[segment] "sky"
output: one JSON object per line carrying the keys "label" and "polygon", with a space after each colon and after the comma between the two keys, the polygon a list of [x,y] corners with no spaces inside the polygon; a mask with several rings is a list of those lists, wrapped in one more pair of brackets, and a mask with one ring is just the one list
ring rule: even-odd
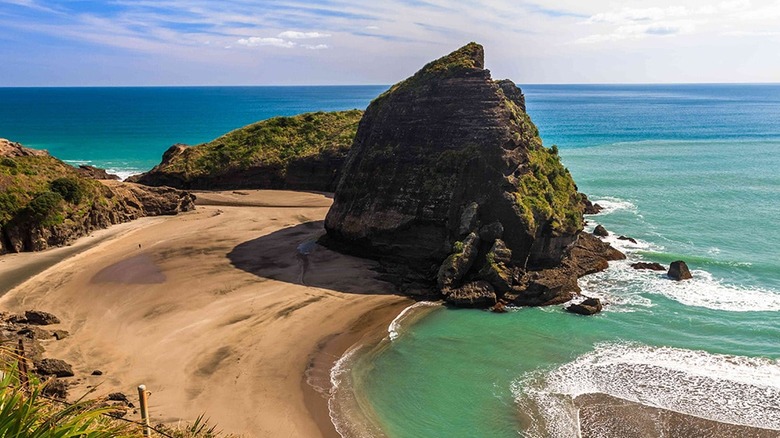
{"label": "sky", "polygon": [[392,84],[410,75],[426,63],[475,40],[485,47],[486,63],[495,78],[509,78],[518,83],[651,83],[780,82],[780,0],[624,0],[562,0],[558,1],[486,0],[445,1],[441,0],[221,0],[0,0],[0,86],[264,85]]}

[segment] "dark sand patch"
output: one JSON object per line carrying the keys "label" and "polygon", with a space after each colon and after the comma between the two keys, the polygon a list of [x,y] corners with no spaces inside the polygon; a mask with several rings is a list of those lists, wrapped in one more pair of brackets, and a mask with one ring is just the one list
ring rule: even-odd
{"label": "dark sand patch", "polygon": [[586,394],[576,398],[575,403],[579,410],[581,438],[596,437],[602,438],[610,437],[654,438],[658,437],[673,438],[780,438],[780,431],[724,423],[688,415],[664,409],[651,407],[603,394]]}
{"label": "dark sand patch", "polygon": [[132,284],[157,284],[166,282],[166,276],[160,269],[149,254],[141,254],[121,261],[105,268],[94,275],[91,280],[91,283],[109,283]]}

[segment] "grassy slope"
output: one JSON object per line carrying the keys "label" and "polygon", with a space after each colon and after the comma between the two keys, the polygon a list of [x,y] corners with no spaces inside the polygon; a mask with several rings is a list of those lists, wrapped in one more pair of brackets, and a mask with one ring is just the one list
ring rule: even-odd
{"label": "grassy slope", "polygon": [[108,190],[97,181],[83,177],[72,167],[51,156],[40,156],[4,157],[0,159],[0,227],[13,222],[21,222],[29,225],[51,226],[82,218],[95,202],[108,204]]}
{"label": "grassy slope", "polygon": [[310,157],[327,152],[344,153],[351,147],[362,113],[359,109],[349,111],[308,113],[290,117],[277,117],[249,125],[231,132],[208,143],[188,148],[168,162],[157,167],[156,171],[182,174],[185,179],[201,176],[222,174],[234,170],[242,170],[252,167],[266,166],[284,169],[295,159]]}

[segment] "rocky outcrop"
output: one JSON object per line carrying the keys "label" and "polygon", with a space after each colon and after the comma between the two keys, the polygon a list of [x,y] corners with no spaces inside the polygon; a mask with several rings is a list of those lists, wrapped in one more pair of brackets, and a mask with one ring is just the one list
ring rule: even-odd
{"label": "rocky outcrop", "polygon": [[590,298],[590,297],[580,302],[571,304],[564,309],[569,312],[587,316],[595,314],[601,312],[603,306],[601,302],[598,298]]}
{"label": "rocky outcrop", "polygon": [[20,144],[6,139],[0,138],[0,157],[10,158],[40,156],[49,156],[48,152],[44,150],[39,150],[27,148]]}
{"label": "rocky outcrop", "polygon": [[638,262],[630,265],[633,269],[640,270],[644,270],[665,271],[666,269],[664,266],[656,262]]}
{"label": "rocky outcrop", "polygon": [[593,203],[589,200],[587,196],[581,193],[584,212],[583,210],[584,214],[588,214],[591,215],[600,213],[603,209],[603,207],[597,203]]}
{"label": "rocky outcrop", "polygon": [[76,169],[79,173],[79,174],[87,178],[98,180],[120,180],[119,176],[114,174],[110,174],[104,169],[103,169],[88,165],[81,165]]}
{"label": "rocky outcrop", "polygon": [[167,186],[184,189],[226,190],[241,189],[276,189],[334,191],[341,175],[343,164],[354,137],[362,111],[352,111],[310,113],[289,117],[277,117],[238,129],[208,143],[192,146],[178,144],[171,147],[163,154],[161,163],[148,172],[130,177],[127,181],[152,186]]}
{"label": "rocky outcrop", "polygon": [[693,278],[687,265],[684,261],[673,261],[670,265],[667,275],[674,280],[680,281]]}
{"label": "rocky outcrop", "polygon": [[46,152],[25,148],[18,144],[2,140],[0,144],[0,248],[0,254],[11,252],[38,251],[54,246],[64,245],[95,230],[146,216],[171,215],[194,209],[194,196],[189,193],[166,187],[155,188],[114,181],[96,181],[93,177],[103,175],[95,169],[89,171],[90,177],[83,176],[82,172],[51,156]]}
{"label": "rocky outcrop", "polygon": [[601,225],[597,225],[594,229],[593,234],[600,237],[608,237],[609,233],[606,229],[606,228]]}
{"label": "rocky outcrop", "polygon": [[322,242],[334,248],[379,259],[390,273],[403,282],[434,286],[447,300],[455,304],[487,306],[499,299],[533,305],[557,302],[577,292],[576,277],[606,267],[606,260],[617,258],[616,251],[596,238],[594,243],[582,234],[584,201],[568,171],[561,165],[556,148],[544,148],[537,130],[525,112],[525,100],[519,88],[509,80],[494,81],[484,66],[482,46],[473,43],[427,65],[413,76],[397,84],[372,102],[362,117],[324,226],[328,233]]}

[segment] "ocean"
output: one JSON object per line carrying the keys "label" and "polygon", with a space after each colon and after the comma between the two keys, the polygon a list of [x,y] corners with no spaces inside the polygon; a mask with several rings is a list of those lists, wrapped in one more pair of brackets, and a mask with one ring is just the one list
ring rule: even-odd
{"label": "ocean", "polygon": [[[576,399],[591,394],[604,394],[648,406],[726,423],[780,430],[780,193],[780,85],[523,85],[529,112],[547,146],[556,144],[581,191],[606,208],[601,214],[587,217],[590,229],[601,223],[613,234],[607,239],[629,255],[627,261],[613,262],[608,270],[579,280],[584,294],[599,297],[608,304],[601,314],[591,317],[567,314],[561,306],[513,309],[505,315],[419,303],[395,319],[381,343],[354,347],[333,368],[332,418],[344,436],[435,437],[569,437],[581,434]],[[240,126],[275,115],[288,115],[306,111],[363,108],[386,87],[132,88],[0,89],[0,136],[49,151],[70,162],[96,164],[125,175],[152,167],[171,143],[202,143]],[[665,263],[680,259],[687,261],[695,278],[684,282],[670,281],[663,273],[633,270],[628,264],[639,260]],[[636,238],[636,244],[615,238],[620,234]]]}

